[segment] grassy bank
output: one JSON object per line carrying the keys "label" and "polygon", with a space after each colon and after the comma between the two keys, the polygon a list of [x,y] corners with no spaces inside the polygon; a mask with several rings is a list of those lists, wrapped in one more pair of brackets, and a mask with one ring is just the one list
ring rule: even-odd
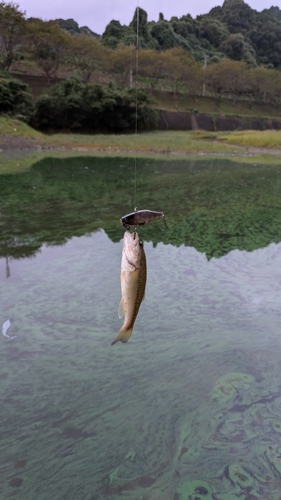
{"label": "grassy bank", "polygon": [[271,149],[277,149],[281,151],[281,131],[271,130],[259,131],[249,130],[244,131],[239,131],[233,132],[229,134],[222,133],[220,136],[220,140],[228,144],[233,144],[242,147],[260,148]]}
{"label": "grassy bank", "polygon": [[[0,155],[0,173],[10,172],[27,169],[40,157],[53,154],[57,156],[62,155],[80,155],[86,154],[101,155],[153,157],[166,157],[180,158],[188,156],[209,155],[224,155],[252,163],[266,162],[275,163],[280,161],[281,149],[281,131],[251,131],[231,132],[179,131],[167,131],[132,134],[107,135],[103,134],[90,135],[82,134],[44,134],[33,129],[26,124],[18,120],[0,117],[0,149],[6,149]],[[263,156],[271,153],[271,158]]]}
{"label": "grassy bank", "polygon": [[189,131],[157,131],[135,134],[79,134],[71,133],[43,134],[33,129],[21,121],[2,117],[0,120],[0,148],[11,149],[20,149],[30,149],[38,147],[45,148],[60,148],[98,152],[105,151],[109,153],[137,153],[165,154],[170,153],[185,154],[210,153],[214,154],[229,153],[235,152],[235,147],[222,141],[211,141],[200,135]]}

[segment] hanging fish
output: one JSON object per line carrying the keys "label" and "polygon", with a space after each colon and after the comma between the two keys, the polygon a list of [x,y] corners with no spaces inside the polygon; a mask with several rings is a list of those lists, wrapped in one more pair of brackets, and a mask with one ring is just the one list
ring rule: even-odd
{"label": "hanging fish", "polygon": [[121,290],[122,296],[119,307],[118,314],[120,318],[125,315],[124,323],[121,329],[111,345],[113,345],[119,341],[123,343],[127,342],[131,336],[134,325],[141,303],[144,298],[146,283],[147,272],[146,263],[146,258],[142,242],[141,242],[137,233],[131,233],[127,230],[124,235],[122,255],[120,281],[121,279]]}
{"label": "hanging fish", "polygon": [[162,212],[153,211],[145,209],[141,210],[135,210],[135,211],[124,216],[120,219],[120,223],[128,230],[129,230],[131,225],[135,227],[135,229],[139,226],[148,224],[157,218],[162,217],[165,224],[167,228],[167,226],[166,222],[164,218],[164,213]]}

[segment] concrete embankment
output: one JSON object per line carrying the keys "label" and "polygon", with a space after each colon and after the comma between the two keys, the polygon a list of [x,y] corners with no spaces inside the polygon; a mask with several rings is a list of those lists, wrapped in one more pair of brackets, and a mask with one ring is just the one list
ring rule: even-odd
{"label": "concrete embankment", "polygon": [[268,129],[281,130],[281,118],[247,117],[216,115],[197,113],[193,113],[165,111],[160,111],[158,130],[195,130],[199,129],[209,131],[224,131],[245,130],[249,129],[258,130],[266,130]]}

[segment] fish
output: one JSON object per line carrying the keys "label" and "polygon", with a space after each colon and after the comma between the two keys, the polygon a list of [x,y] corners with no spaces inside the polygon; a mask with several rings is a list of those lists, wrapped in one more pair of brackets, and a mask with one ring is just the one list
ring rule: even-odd
{"label": "fish", "polygon": [[140,306],[144,298],[146,285],[147,273],[146,258],[143,243],[140,239],[137,232],[131,233],[127,230],[124,234],[122,254],[120,279],[121,285],[121,299],[118,311],[119,318],[125,316],[123,325],[118,334],[110,345],[116,344],[119,341],[126,343],[131,336],[136,318],[138,314]]}
{"label": "fish", "polygon": [[164,214],[163,212],[153,211],[146,209],[142,209],[144,210],[137,210],[122,217],[121,216],[120,223],[128,230],[129,230],[131,225],[135,227],[135,230],[138,226],[145,225],[150,223],[155,219],[161,217],[162,217],[164,222],[167,228],[167,225],[164,218]]}

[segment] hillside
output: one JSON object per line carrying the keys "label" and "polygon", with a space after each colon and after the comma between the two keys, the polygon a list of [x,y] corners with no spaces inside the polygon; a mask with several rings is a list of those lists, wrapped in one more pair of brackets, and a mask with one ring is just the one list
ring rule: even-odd
{"label": "hillside", "polygon": [[[129,131],[135,129],[136,111],[136,86],[138,102],[138,127],[145,130],[159,126],[159,111],[183,111],[193,115],[198,113],[211,115],[212,124],[219,115],[261,118],[255,128],[280,128],[279,121],[269,126],[268,118],[279,118],[281,113],[281,12],[280,7],[271,7],[261,12],[254,10],[242,0],[225,0],[223,6],[212,8],[209,13],[193,18],[188,14],[166,20],[160,12],[158,22],[148,22],[147,13],[142,9],[136,9],[131,24],[123,27],[117,19],[110,22],[100,38],[89,27],[80,27],[74,19],[47,21],[36,18],[27,18],[17,4],[0,2],[0,36],[5,43],[0,44],[0,113],[10,116],[16,116],[42,130],[94,130]],[[230,124],[230,129],[249,127],[248,122],[240,125]],[[137,55],[135,50],[137,42],[140,50]]]}
{"label": "hillside", "polygon": [[[197,16],[195,20],[188,13],[180,18],[172,17],[168,22],[160,12],[158,22],[148,22],[146,12],[140,8],[139,19],[139,48],[165,50],[176,47],[185,48],[196,61],[203,60],[206,53],[210,62],[220,59],[226,56],[233,60],[244,61],[254,66],[261,65],[271,68],[281,68],[281,10],[277,7],[272,7],[261,12],[251,8],[244,0],[225,0],[223,6],[213,7],[208,14]],[[114,49],[120,43],[127,45],[136,42],[137,18],[136,12],[129,26],[121,25],[119,21],[113,20],[108,24],[101,38],[102,43]]]}

